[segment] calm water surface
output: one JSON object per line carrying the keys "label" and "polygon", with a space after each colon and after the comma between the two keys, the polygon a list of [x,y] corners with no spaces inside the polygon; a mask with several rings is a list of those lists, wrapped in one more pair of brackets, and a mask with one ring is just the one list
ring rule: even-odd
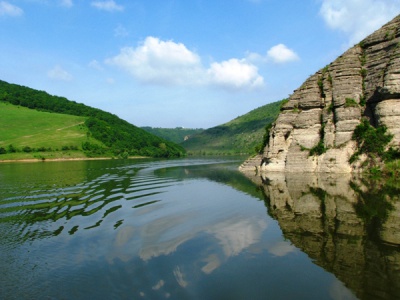
{"label": "calm water surface", "polygon": [[250,180],[236,170],[242,160],[233,158],[213,159],[201,159],[116,161],[91,161],[0,164],[0,299],[358,299],[400,299],[400,206],[396,187],[384,194],[377,187],[371,192],[365,183],[344,177],[337,178],[297,177],[281,175],[270,178],[255,177]]}

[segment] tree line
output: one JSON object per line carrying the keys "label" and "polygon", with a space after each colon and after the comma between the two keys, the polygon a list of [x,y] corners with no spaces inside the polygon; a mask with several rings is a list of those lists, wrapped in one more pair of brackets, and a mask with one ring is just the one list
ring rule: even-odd
{"label": "tree line", "polygon": [[121,119],[115,115],[62,97],[51,95],[45,92],[10,83],[0,80],[0,101],[2,101],[41,111],[59,113],[87,117],[85,124],[89,130],[91,136],[104,144],[108,148],[102,149],[101,146],[88,143],[82,145],[82,149],[88,153],[101,154],[106,151],[116,153],[127,153],[130,155],[139,155],[155,157],[178,157],[185,154],[185,149],[181,146],[149,133],[142,129],[133,125],[126,121]]}

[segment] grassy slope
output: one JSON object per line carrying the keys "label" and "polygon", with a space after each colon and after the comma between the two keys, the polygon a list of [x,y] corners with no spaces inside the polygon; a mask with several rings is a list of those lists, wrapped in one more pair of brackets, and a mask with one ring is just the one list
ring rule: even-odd
{"label": "grassy slope", "polygon": [[[7,148],[10,144],[17,148],[21,149],[26,146],[33,148],[43,147],[61,150],[62,146],[75,146],[80,149],[83,141],[84,143],[87,139],[88,128],[83,124],[86,118],[82,117],[55,113],[42,112],[14,105],[8,103],[0,102],[0,147]],[[21,152],[19,153],[1,154],[0,159],[13,159],[20,158],[22,159],[38,157],[38,153],[27,153]],[[48,157],[57,157],[70,156],[72,151],[66,151],[62,153],[48,152],[41,153],[41,156]],[[84,154],[74,153],[73,157],[84,157]]]}
{"label": "grassy slope", "polygon": [[[129,156],[170,157],[179,157],[185,154],[184,148],[176,143],[171,142],[149,133],[110,113],[69,100],[63,97],[53,96],[45,92],[10,83],[0,80],[0,101],[41,111],[70,115],[84,118],[84,124],[93,139],[100,141],[102,146],[89,140],[82,147],[86,155],[93,157],[102,156],[113,156],[124,157]],[[0,153],[5,152],[1,148]]]}
{"label": "grassy slope", "polygon": [[282,100],[268,104],[253,110],[246,114],[238,117],[230,122],[208,129],[180,144],[187,150],[189,154],[240,154],[251,154],[255,152],[255,147],[262,142],[266,126],[274,121],[279,113]]}
{"label": "grassy slope", "polygon": [[86,118],[82,117],[61,114],[42,112],[5,103],[0,103],[0,147],[4,147],[11,144],[17,147],[29,146],[37,148],[41,146],[45,147],[60,148],[63,146],[75,145],[80,147],[82,142],[86,140],[86,135],[87,129],[83,124]]}

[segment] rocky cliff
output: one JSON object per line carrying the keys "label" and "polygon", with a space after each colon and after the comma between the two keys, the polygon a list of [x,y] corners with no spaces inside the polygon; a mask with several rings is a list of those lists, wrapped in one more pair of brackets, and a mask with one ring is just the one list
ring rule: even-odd
{"label": "rocky cliff", "polygon": [[258,169],[262,172],[280,171],[291,172],[324,172],[347,173],[359,170],[361,165],[362,159],[350,164],[349,160],[352,155],[358,151],[356,142],[352,139],[353,131],[360,123],[363,117],[367,118],[372,126],[377,127],[384,125],[393,136],[391,146],[399,148],[400,142],[400,15],[390,22],[347,51],[333,62],[322,69],[307,79],[301,87],[294,91],[289,100],[282,108],[280,113],[270,132],[268,144],[265,148],[262,156],[241,166],[242,171]]}

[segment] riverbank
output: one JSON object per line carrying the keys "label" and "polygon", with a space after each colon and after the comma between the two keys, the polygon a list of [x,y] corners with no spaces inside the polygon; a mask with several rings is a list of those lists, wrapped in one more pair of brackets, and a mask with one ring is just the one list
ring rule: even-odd
{"label": "riverbank", "polygon": [[[88,157],[84,157],[74,158],[70,157],[66,158],[52,158],[46,159],[37,158],[17,159],[12,159],[0,160],[0,163],[26,163],[47,162],[68,161],[76,161],[95,160],[110,160],[117,159],[119,158],[111,157],[96,157],[92,158]],[[140,159],[147,158],[149,157],[139,156],[133,156],[131,157],[126,158],[129,159]]]}

